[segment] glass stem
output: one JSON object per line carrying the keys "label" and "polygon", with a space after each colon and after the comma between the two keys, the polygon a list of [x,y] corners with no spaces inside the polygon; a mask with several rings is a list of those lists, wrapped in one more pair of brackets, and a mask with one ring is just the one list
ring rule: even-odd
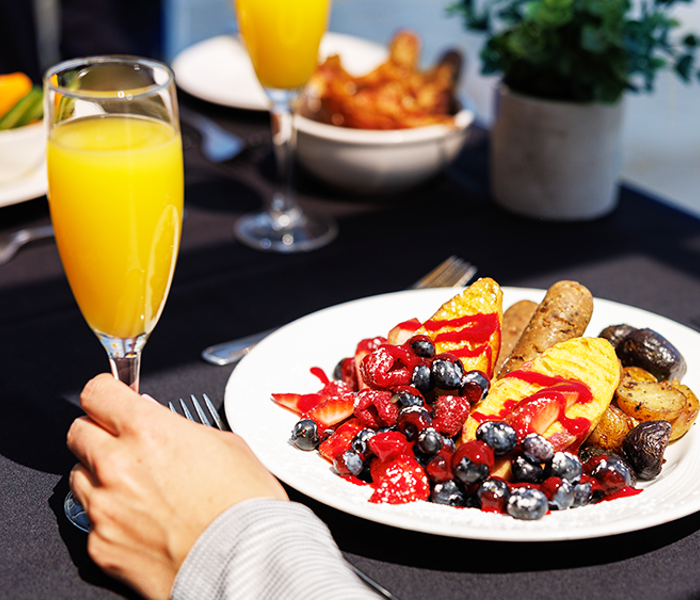
{"label": "glass stem", "polygon": [[273,194],[270,205],[270,212],[273,217],[273,228],[278,229],[284,229],[298,221],[302,216],[295,199],[294,170],[294,159],[296,144],[296,132],[293,123],[292,103],[297,94],[293,91],[283,90],[267,90],[272,101],[271,114],[273,147],[277,166],[280,188]]}
{"label": "glass stem", "polygon": [[135,391],[139,391],[141,353],[137,352],[126,356],[109,356],[109,360],[112,373],[116,379],[128,385]]}
{"label": "glass stem", "polygon": [[105,349],[108,356],[112,374],[115,378],[131,387],[134,391],[139,392],[140,369],[141,355],[148,337],[145,333],[132,338],[115,338],[97,333],[98,338]]}

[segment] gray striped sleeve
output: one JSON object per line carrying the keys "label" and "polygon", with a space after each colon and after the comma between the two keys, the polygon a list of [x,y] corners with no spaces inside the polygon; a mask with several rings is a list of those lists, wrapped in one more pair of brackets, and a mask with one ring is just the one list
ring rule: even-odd
{"label": "gray striped sleeve", "polygon": [[171,595],[172,600],[297,600],[301,598],[308,600],[376,600],[377,596],[357,578],[347,565],[326,526],[306,507],[297,503],[266,499],[256,499],[243,502],[227,510],[210,525],[196,542],[179,571]]}

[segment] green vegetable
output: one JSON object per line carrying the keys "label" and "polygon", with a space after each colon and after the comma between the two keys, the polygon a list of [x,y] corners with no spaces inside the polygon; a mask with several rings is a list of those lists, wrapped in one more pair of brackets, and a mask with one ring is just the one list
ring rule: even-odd
{"label": "green vegetable", "polygon": [[641,9],[634,12],[630,0],[459,0],[448,8],[448,12],[462,14],[466,30],[486,32],[487,40],[481,52],[482,74],[501,74],[506,85],[516,92],[552,100],[616,103],[626,91],[652,91],[657,71],[671,68],[684,81],[689,82],[694,74],[694,61],[698,38],[694,35],[687,35],[676,42],[672,41],[672,33],[680,24],[668,14],[677,0],[641,0]]}
{"label": "green vegetable", "polygon": [[42,118],[43,114],[43,89],[39,86],[34,86],[28,94],[18,101],[15,105],[0,121],[0,130],[11,129],[21,127],[31,122]]}

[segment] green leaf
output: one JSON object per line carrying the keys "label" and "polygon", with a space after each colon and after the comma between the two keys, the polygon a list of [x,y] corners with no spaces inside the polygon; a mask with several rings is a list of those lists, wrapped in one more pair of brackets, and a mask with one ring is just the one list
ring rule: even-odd
{"label": "green leaf", "polygon": [[675,71],[681,78],[684,82],[689,82],[691,78],[691,73],[693,65],[693,55],[685,55],[677,61],[674,67]]}
{"label": "green leaf", "polygon": [[513,89],[545,98],[606,102],[614,101],[627,91],[651,91],[658,72],[663,69],[670,69],[685,82],[700,75],[694,72],[695,54],[700,45],[700,40],[693,32],[676,39],[674,34],[680,23],[671,15],[672,6],[691,0],[643,0],[633,8],[631,0],[459,0],[448,7],[448,12],[460,15],[467,30],[486,31],[486,41],[481,51],[482,73],[500,75]]}

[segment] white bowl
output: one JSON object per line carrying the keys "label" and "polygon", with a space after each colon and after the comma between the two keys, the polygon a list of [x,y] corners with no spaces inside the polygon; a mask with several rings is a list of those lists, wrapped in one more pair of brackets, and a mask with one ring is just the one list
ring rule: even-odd
{"label": "white bowl", "polygon": [[46,148],[46,140],[43,121],[18,128],[0,131],[0,184],[12,181],[26,175],[39,166],[44,159]]}
{"label": "white bowl", "polygon": [[463,109],[456,115],[453,125],[436,125],[398,130],[366,130],[346,128],[320,123],[298,115],[294,118],[297,129],[297,154],[300,164],[308,171],[321,180],[335,187],[361,194],[392,193],[407,189],[426,181],[448,165],[456,156],[464,145],[474,118],[474,111]]}

